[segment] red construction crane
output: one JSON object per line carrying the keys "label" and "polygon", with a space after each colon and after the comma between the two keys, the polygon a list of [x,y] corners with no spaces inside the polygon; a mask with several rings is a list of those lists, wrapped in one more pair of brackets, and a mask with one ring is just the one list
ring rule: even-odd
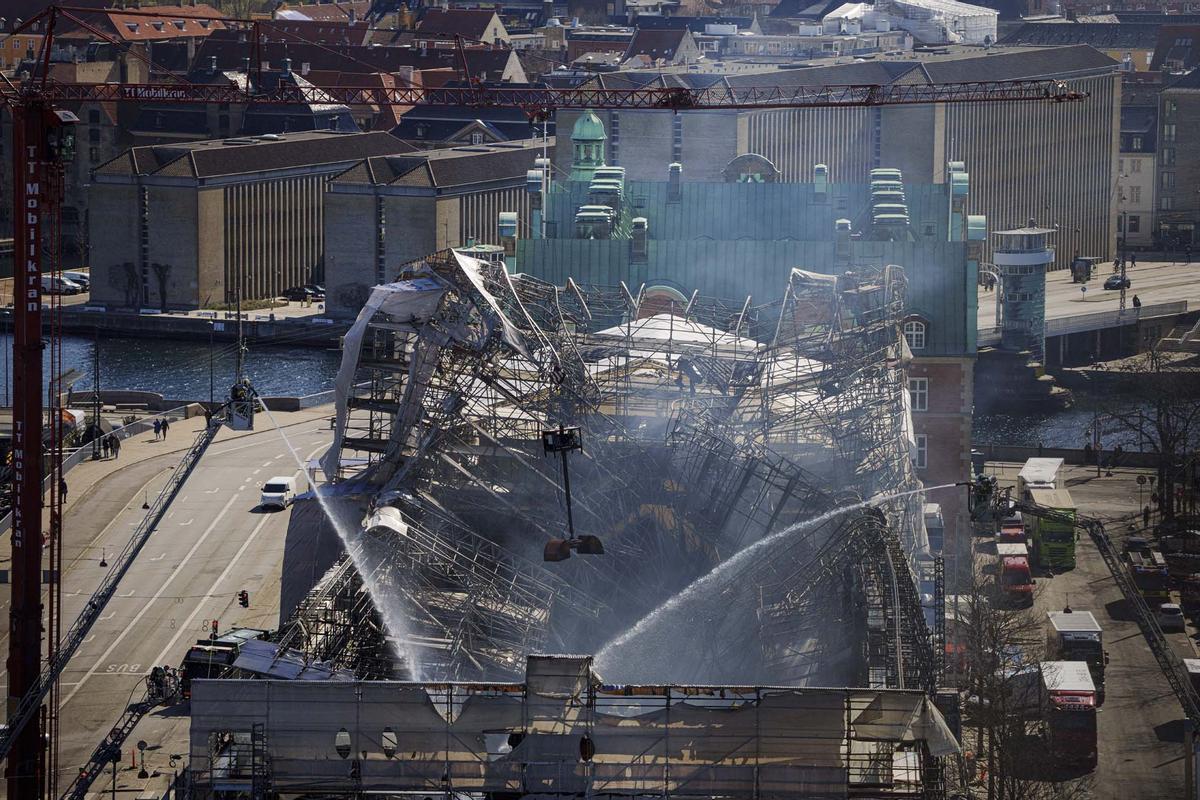
{"label": "red construction crane", "polygon": [[[1065,102],[1082,100],[1086,95],[1054,80],[996,81],[936,84],[746,86],[715,85],[709,88],[653,87],[636,89],[495,87],[465,78],[460,86],[342,87],[320,88],[281,84],[261,92],[261,59],[255,59],[255,76],[243,86],[195,85],[173,75],[157,83],[61,83],[48,77],[56,27],[64,23],[123,50],[129,48],[85,19],[112,11],[53,6],[20,25],[11,35],[44,30],[37,74],[16,84],[0,76],[0,100],[13,116],[13,175],[14,227],[12,564],[7,726],[0,731],[0,758],[5,758],[9,798],[55,797],[58,717],[56,688],[58,679],[100,609],[87,608],[65,641],[60,641],[58,563],[61,514],[58,392],[51,393],[50,468],[47,472],[42,430],[46,408],[42,398],[43,322],[50,321],[50,350],[57,353],[57,301],[53,297],[44,321],[41,275],[59,272],[57,233],[62,201],[63,166],[73,154],[75,117],[60,104],[83,102],[141,102],[259,104],[338,103],[349,105],[519,107],[533,119],[544,119],[559,109],[651,109],[676,111],[797,108],[979,102]],[[247,30],[247,55],[257,56],[267,22],[221,18],[222,24]],[[48,618],[43,629],[43,558],[49,553]],[[120,10],[122,16],[158,18],[171,25],[176,17],[148,11]],[[43,537],[42,510],[50,506],[48,534]],[[42,662],[43,631],[47,631],[46,662]],[[43,476],[49,474],[49,491],[43,497]],[[135,49],[130,53],[156,67]],[[291,41],[306,41],[290,32]]]}

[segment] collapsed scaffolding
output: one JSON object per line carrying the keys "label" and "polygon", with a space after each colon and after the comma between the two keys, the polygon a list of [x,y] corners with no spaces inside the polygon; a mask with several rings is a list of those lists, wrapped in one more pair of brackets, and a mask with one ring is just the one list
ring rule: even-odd
{"label": "collapsed scaffolding", "polygon": [[[397,661],[393,675],[430,680],[500,680],[518,677],[530,652],[598,652],[701,576],[717,574],[716,588],[686,602],[661,624],[654,647],[628,648],[603,667],[606,679],[933,688],[937,670],[913,569],[926,551],[919,493],[893,497],[916,489],[903,336],[905,277],[900,267],[856,268],[836,276],[793,270],[779,302],[742,306],[630,287],[556,286],[445,250],[403,266],[397,282],[377,287],[344,342],[334,445],[321,461],[332,491],[368,505],[340,580],[361,572],[376,609],[372,626],[345,614],[313,613],[329,603],[304,603],[284,631],[290,644],[326,661],[339,659],[329,644],[344,641],[363,654],[359,675],[380,675],[376,649],[361,642],[362,632],[386,627]],[[562,426],[580,427],[585,445],[571,465],[572,499],[578,532],[601,538],[606,554],[547,565],[540,558],[545,541],[563,536],[565,515],[559,461],[542,457],[541,432]],[[780,530],[796,532],[730,567],[732,557]],[[830,514],[873,497],[871,508]],[[826,515],[820,525],[796,525]],[[354,636],[329,631],[350,626]]]}

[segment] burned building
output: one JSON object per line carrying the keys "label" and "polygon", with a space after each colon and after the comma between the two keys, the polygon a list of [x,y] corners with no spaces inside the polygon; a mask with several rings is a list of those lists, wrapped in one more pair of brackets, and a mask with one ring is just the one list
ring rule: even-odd
{"label": "burned building", "polygon": [[[833,182],[825,165],[814,165],[815,181],[787,182],[772,160],[749,152],[724,164],[717,179],[688,180],[685,164],[663,164],[658,180],[631,180],[623,167],[611,166],[611,145],[598,118],[586,114],[578,119],[572,137],[572,161],[567,180],[549,182],[531,235],[513,242],[512,270],[555,283],[624,284],[652,301],[684,303],[694,291],[734,305],[776,302],[792,267],[828,275],[895,264],[905,268],[908,290],[903,330],[912,361],[909,371],[910,399],[917,443],[916,469],[929,484],[951,483],[969,478],[974,359],[976,354],[977,278],[986,229],[985,218],[967,214],[973,182],[962,162],[947,163],[945,183],[911,181],[900,169],[874,169],[863,182]],[[962,495],[957,490],[937,497],[946,520],[948,541],[953,543],[956,531],[969,532]]]}

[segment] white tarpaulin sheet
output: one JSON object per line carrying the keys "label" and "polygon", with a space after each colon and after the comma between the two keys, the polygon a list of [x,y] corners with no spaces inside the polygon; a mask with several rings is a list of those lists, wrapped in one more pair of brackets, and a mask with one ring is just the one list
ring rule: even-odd
{"label": "white tarpaulin sheet", "polygon": [[364,335],[372,318],[381,313],[415,326],[428,321],[433,316],[446,290],[439,282],[426,278],[411,279],[374,287],[364,307],[343,339],[343,355],[335,381],[335,399],[336,419],[333,443],[320,462],[327,481],[332,481],[337,474],[340,453],[345,433],[348,410],[348,401],[352,391]]}

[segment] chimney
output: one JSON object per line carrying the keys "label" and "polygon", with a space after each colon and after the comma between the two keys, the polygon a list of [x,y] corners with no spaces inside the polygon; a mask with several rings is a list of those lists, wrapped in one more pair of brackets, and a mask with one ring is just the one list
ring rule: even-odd
{"label": "chimney", "polygon": [[816,164],[814,167],[814,200],[817,202],[827,202],[828,193],[828,166],[824,164]]}
{"label": "chimney", "polygon": [[291,77],[291,60],[288,56],[282,59],[281,76],[286,77]]}
{"label": "chimney", "polygon": [[504,211],[499,213],[498,222],[498,230],[506,262],[515,257],[518,225],[518,212]]}
{"label": "chimney", "polygon": [[354,8],[350,8],[348,12],[348,21],[350,25],[354,25],[356,22],[356,12]]}
{"label": "chimney", "polygon": [[840,264],[848,264],[850,260],[850,246],[851,224],[850,220],[843,218],[838,218],[835,223],[835,260]]}
{"label": "chimney", "polygon": [[631,261],[635,263],[645,263],[648,258],[648,220],[644,217],[635,217],[632,221],[631,252]]}
{"label": "chimney", "polygon": [[217,58],[215,55],[209,57],[209,74],[216,74],[218,71],[218,65]]}
{"label": "chimney", "polygon": [[672,162],[668,168],[668,202],[679,202],[681,199],[681,179],[682,165],[677,162]]}

